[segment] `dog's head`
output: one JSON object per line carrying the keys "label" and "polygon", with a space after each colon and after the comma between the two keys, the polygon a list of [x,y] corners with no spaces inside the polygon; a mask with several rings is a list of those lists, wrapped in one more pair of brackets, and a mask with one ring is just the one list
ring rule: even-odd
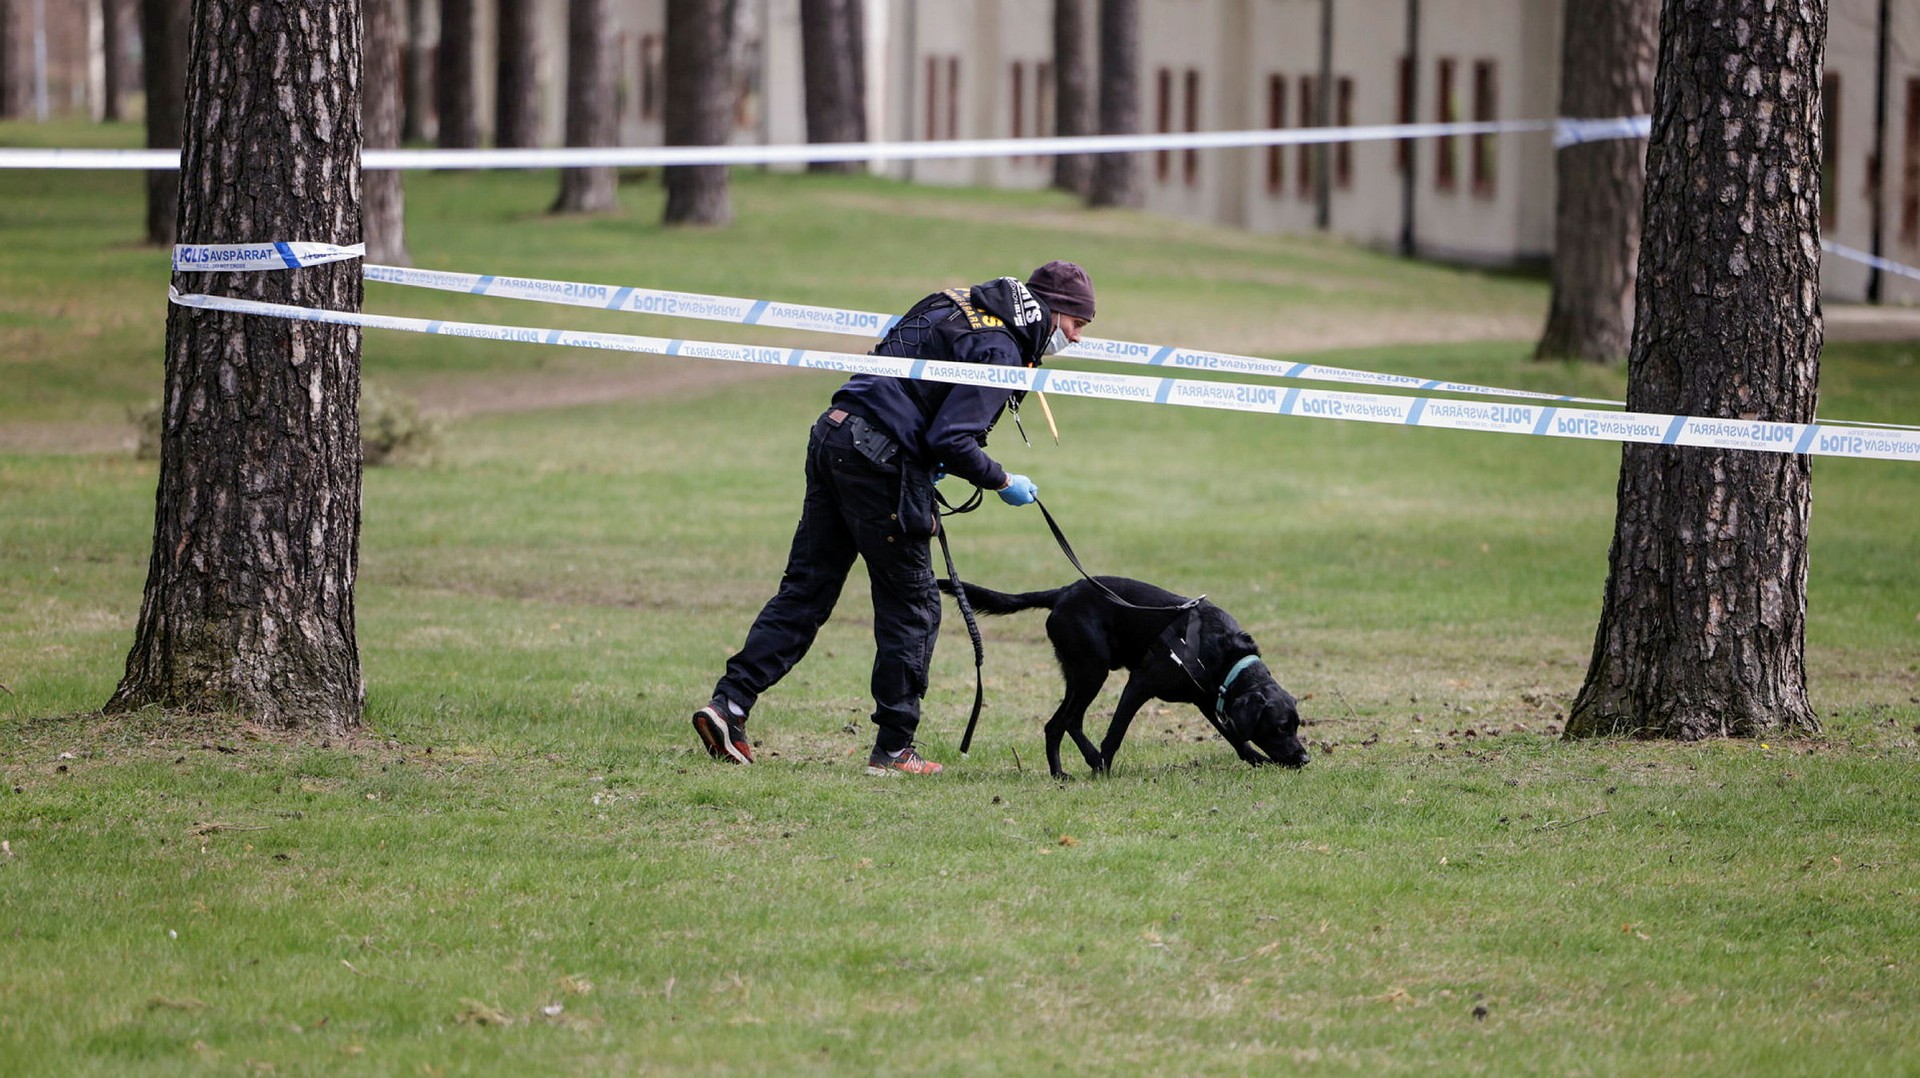
{"label": "dog's head", "polygon": [[1296,700],[1262,667],[1257,668],[1265,675],[1251,679],[1245,688],[1231,694],[1227,700],[1222,718],[1228,728],[1264,753],[1268,761],[1297,769],[1310,761],[1308,750],[1298,737],[1299,720]]}

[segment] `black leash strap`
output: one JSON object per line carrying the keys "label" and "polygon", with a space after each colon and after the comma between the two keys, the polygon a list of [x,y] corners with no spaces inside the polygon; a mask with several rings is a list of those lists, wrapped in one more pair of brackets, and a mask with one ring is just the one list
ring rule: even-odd
{"label": "black leash strap", "polygon": [[[949,580],[954,584],[953,593],[967,629],[974,650],[976,687],[975,696],[960,746],[961,756],[969,754],[971,742],[983,707],[983,681],[984,647],[976,616],[966,595],[952,557],[945,524],[940,524],[936,531],[946,567]],[[976,488],[973,497],[958,507],[949,505],[936,489],[934,494],[945,510],[937,515],[942,518],[971,511],[981,503],[981,492]]]}
{"label": "black leash strap", "polygon": [[1091,575],[1083,566],[1055,519],[1042,502],[1036,496],[1034,503],[1039,509],[1061,550],[1080,574],[1113,602],[1124,607],[1139,610],[1164,611],[1181,611],[1196,608],[1205,599],[1203,595],[1172,606],[1144,606],[1127,601]]}

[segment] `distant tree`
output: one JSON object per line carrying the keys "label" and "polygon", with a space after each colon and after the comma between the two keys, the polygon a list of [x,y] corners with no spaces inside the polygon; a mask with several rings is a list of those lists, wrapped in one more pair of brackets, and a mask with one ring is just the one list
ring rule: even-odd
{"label": "distant tree", "polygon": [[[1090,92],[1090,65],[1087,37],[1086,0],[1054,0],[1053,55],[1053,72],[1055,84],[1055,134],[1065,138],[1094,134],[1095,129],[1094,95]],[[1094,158],[1081,154],[1063,154],[1054,156],[1052,186],[1084,197],[1090,192]]]}
{"label": "distant tree", "polygon": [[[1822,79],[1828,13],[1822,3],[1764,5],[1744,0],[1667,0],[1662,15],[1627,404],[1634,411],[1806,423],[1814,417],[1823,328],[1819,302]],[[1565,737],[1624,735],[1684,739],[1819,730],[1806,694],[1804,654],[1811,470],[1806,456],[1740,450],[1628,444],[1623,451],[1608,580],[1589,671],[1569,714]]]}
{"label": "distant tree", "polygon": [[[664,140],[668,146],[713,146],[726,144],[730,136],[733,96],[728,77],[728,21],[725,0],[666,0]],[[728,167],[721,165],[670,166],[662,170],[667,197],[663,217],[664,224],[723,225],[732,221]]]}
{"label": "distant tree", "polygon": [[100,0],[102,69],[102,120],[111,122],[123,119],[122,100],[124,96],[127,70],[126,25],[126,0]]}
{"label": "distant tree", "polygon": [[438,18],[436,0],[406,0],[405,86],[402,131],[403,143],[433,142],[437,133],[437,120],[435,115],[437,36]]}
{"label": "distant tree", "polygon": [[[617,142],[614,90],[615,59],[612,52],[611,0],[569,0],[569,35],[565,140],[569,147],[607,147]],[[617,172],[613,167],[562,168],[559,195],[552,209],[557,213],[606,213],[617,208]]]}
{"label": "distant tree", "polygon": [[[1100,46],[1098,105],[1100,132],[1109,135],[1132,135],[1139,131],[1138,74],[1138,0],[1100,0],[1099,30]],[[1143,200],[1135,155],[1128,153],[1103,153],[1096,156],[1088,205],[1096,207],[1137,207]]]}
{"label": "distant tree", "polygon": [[[368,149],[396,149],[401,143],[401,0],[363,0],[365,56],[362,107],[363,145]],[[403,172],[394,168],[364,171],[362,178],[362,208],[368,261],[392,265],[410,264],[405,238]]]}
{"label": "distant tree", "polygon": [[[862,24],[859,0],[800,0],[805,125],[808,143],[839,143],[863,141],[865,126],[863,87],[864,44],[854,33],[856,19]],[[856,173],[865,169],[865,163],[856,161],[810,162],[807,169],[817,172]]]}
{"label": "distant tree", "polygon": [[[338,734],[361,724],[362,678],[356,643],[354,601],[360,520],[359,331],[353,328],[173,306],[168,313],[160,463],[152,557],[126,673],[105,710],[118,713],[151,705],[191,712],[230,712],[269,727]],[[192,244],[284,240],[350,243],[359,237],[361,18],[356,0],[197,0],[181,178],[181,236]],[[353,311],[362,305],[360,264],[349,260],[305,270],[174,276],[182,290]]]}
{"label": "distant tree", "polygon": [[[186,59],[188,44],[188,0],[141,0],[146,147],[177,150],[182,146],[182,122],[187,74]],[[178,198],[179,173],[175,170],[154,170],[146,173],[147,206],[146,233],[149,244],[171,247],[177,234],[179,209]]]}
{"label": "distant tree", "polygon": [[441,148],[466,149],[478,147],[480,143],[479,111],[476,81],[476,0],[441,0],[439,43],[436,58],[436,110],[438,118],[437,143]]}
{"label": "distant tree", "polygon": [[528,148],[540,145],[540,124],[538,62],[540,39],[537,0],[498,0],[495,144],[500,147]]}
{"label": "distant tree", "polygon": [[[1643,200],[1645,142],[1637,139],[1606,139],[1567,146],[1556,154],[1557,201],[1551,296],[1547,320],[1534,354],[1540,359],[1576,359],[1605,363],[1624,359],[1630,346]],[[1658,44],[1659,0],[1565,0],[1559,116],[1598,119],[1645,115],[1650,108]]]}
{"label": "distant tree", "polygon": [[0,119],[16,119],[24,114],[27,98],[23,82],[25,70],[20,51],[24,41],[23,12],[23,0],[0,0]]}

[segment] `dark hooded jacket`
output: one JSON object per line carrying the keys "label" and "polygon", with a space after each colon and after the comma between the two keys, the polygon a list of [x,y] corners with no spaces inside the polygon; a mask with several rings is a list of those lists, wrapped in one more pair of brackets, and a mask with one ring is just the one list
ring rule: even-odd
{"label": "dark hooded jacket", "polygon": [[[834,394],[833,404],[878,424],[925,471],[939,469],[987,489],[996,490],[1006,483],[1006,471],[983,451],[989,432],[1016,392],[1010,389],[856,374]],[[904,315],[869,354],[980,363],[1009,367],[1038,366],[1053,326],[1049,307],[1017,278],[1004,277],[965,290],[954,289],[928,295]]]}

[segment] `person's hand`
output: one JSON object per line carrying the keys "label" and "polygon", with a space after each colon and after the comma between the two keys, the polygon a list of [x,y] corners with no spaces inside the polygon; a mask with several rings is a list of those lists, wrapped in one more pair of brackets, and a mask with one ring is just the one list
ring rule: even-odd
{"label": "person's hand", "polygon": [[947,474],[943,465],[937,465],[934,469],[931,477],[933,482],[937,484],[945,478]]}
{"label": "person's hand", "polygon": [[999,497],[1007,504],[1017,506],[1033,503],[1037,498],[1037,486],[1028,477],[1018,474],[1008,473],[1007,484],[997,491]]}

